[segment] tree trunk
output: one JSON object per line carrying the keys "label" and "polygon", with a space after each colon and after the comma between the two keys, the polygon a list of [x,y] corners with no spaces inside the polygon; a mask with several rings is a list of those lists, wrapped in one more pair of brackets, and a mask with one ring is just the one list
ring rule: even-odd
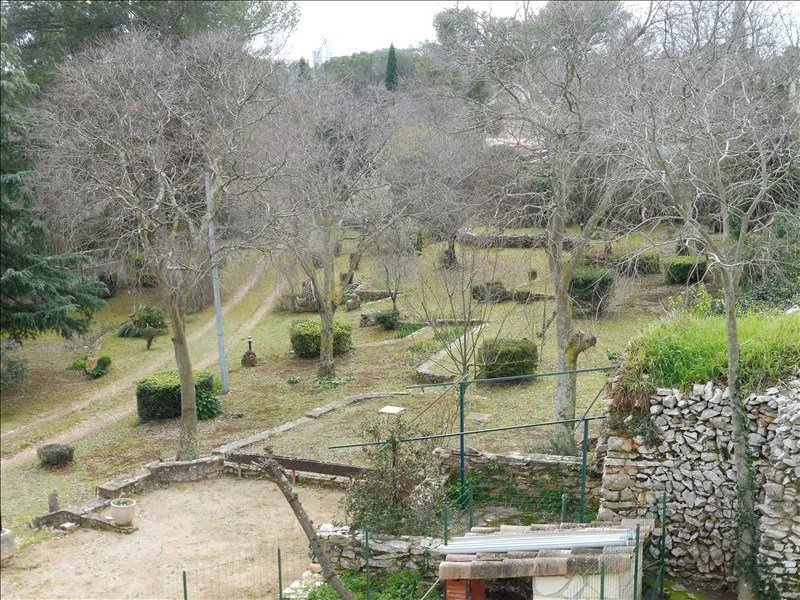
{"label": "tree trunk", "polygon": [[179,299],[171,298],[169,310],[173,335],[172,339],[175,357],[180,379],[181,399],[181,421],[180,444],[178,455],[178,460],[192,460],[198,458],[197,419],[195,388],[191,362],[185,331],[185,313]]}
{"label": "tree trunk", "polygon": [[736,310],[736,275],[727,269],[723,269],[728,361],[728,385],[732,410],[734,449],[734,465],[736,474],[738,542],[737,552],[738,580],[738,600],[749,600],[754,598],[755,578],[757,571],[756,561],[757,523],[754,508],[754,478],[749,443],[749,419],[744,400],[738,386],[740,351]]}
{"label": "tree trunk", "polygon": [[353,596],[336,573],[331,562],[318,537],[312,522],[305,511],[297,495],[278,464],[274,459],[270,448],[266,448],[266,456],[262,465],[263,469],[273,478],[289,504],[302,528],[308,540],[314,557],[319,563],[326,581],[339,595],[344,600],[353,600]]}
{"label": "tree trunk", "polygon": [[[563,245],[566,229],[566,225],[561,211],[557,206],[548,223],[548,243],[547,248],[548,260],[554,291],[556,329],[557,371],[575,370],[570,364],[568,354],[570,338],[572,331],[572,302],[569,292],[568,266],[564,261]],[[555,403],[555,420],[575,419],[575,375],[558,375]],[[555,447],[566,453],[575,454],[577,450],[572,433],[574,428],[568,424],[555,426],[552,440]]]}
{"label": "tree trunk", "polygon": [[334,258],[331,244],[327,244],[325,251],[322,278],[322,287],[321,296],[318,301],[320,311],[321,327],[319,378],[335,377],[333,331],[334,309],[332,296],[333,292],[334,264]]}

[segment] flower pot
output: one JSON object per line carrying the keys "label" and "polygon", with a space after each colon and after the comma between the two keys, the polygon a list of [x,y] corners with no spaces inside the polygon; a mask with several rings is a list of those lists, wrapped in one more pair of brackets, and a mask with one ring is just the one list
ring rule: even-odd
{"label": "flower pot", "polygon": [[128,526],[132,523],[135,511],[135,500],[128,498],[119,498],[111,501],[111,513],[115,525],[120,526]]}
{"label": "flower pot", "polygon": [[10,563],[16,553],[16,542],[12,531],[4,528],[0,532],[0,566],[4,566]]}

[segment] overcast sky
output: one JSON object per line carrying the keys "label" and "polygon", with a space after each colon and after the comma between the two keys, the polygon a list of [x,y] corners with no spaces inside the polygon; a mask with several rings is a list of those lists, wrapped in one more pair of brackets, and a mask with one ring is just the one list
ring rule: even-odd
{"label": "overcast sky", "polygon": [[[298,4],[301,12],[299,25],[289,39],[283,53],[284,57],[294,61],[304,56],[311,63],[315,50],[323,48],[322,60],[335,56],[349,55],[361,51],[371,51],[387,47],[392,43],[399,48],[414,46],[435,38],[432,22],[435,14],[456,3],[447,0],[418,1],[395,1],[377,0],[361,1],[299,0]],[[518,4],[511,0],[497,1],[463,1],[458,4],[483,11],[490,10],[497,16],[512,16]],[[800,19],[800,0],[781,2],[796,19]],[[640,0],[626,3],[630,8],[648,4]],[[542,2],[532,2],[533,6],[546,4]]]}
{"label": "overcast sky", "polygon": [[[325,52],[330,56],[348,55],[361,51],[370,51],[387,47],[392,43],[399,48],[409,47],[436,38],[432,25],[434,15],[445,8],[452,6],[455,2],[439,1],[325,1],[308,0],[298,2],[301,13],[298,27],[289,39],[285,52],[285,57],[294,60],[304,57],[311,62],[315,50],[325,45]],[[481,10],[490,10],[499,16],[511,16],[515,10],[515,1],[466,1],[459,4]]]}

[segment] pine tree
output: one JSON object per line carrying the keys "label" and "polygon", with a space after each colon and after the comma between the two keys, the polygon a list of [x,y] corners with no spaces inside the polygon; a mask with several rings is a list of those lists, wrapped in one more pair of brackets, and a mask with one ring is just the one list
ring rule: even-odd
{"label": "pine tree", "polygon": [[308,62],[305,58],[300,58],[298,64],[298,78],[301,80],[308,80],[311,76],[311,68]]}
{"label": "pine tree", "polygon": [[385,80],[385,85],[388,91],[396,91],[398,87],[398,69],[396,53],[394,45],[391,43],[389,50],[386,69]]}
{"label": "pine tree", "polygon": [[[106,304],[97,296],[104,291],[104,285],[78,272],[76,268],[89,262],[89,257],[78,254],[53,255],[47,252],[46,233],[42,224],[30,210],[20,184],[24,179],[28,166],[18,146],[25,133],[16,116],[16,109],[36,92],[36,87],[29,82],[24,71],[18,64],[19,55],[18,48],[11,44],[2,43],[0,49],[2,60],[0,67],[0,143],[3,158],[0,170],[0,303],[0,333],[5,337],[20,341],[47,331],[54,331],[65,337],[86,331],[90,324],[93,312]],[[1,22],[0,28],[5,29],[5,22]]]}

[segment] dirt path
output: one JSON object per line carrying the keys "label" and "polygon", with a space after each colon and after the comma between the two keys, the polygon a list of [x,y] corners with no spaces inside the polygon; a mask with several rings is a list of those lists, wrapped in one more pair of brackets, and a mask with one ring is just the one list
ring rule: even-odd
{"label": "dirt path", "polygon": [[[94,403],[106,398],[119,396],[124,393],[130,395],[139,380],[169,363],[173,358],[172,352],[165,351],[159,357],[115,382],[92,392],[74,404],[55,415],[42,418],[6,434],[7,437],[12,433],[18,434],[31,428],[55,420],[60,415],[84,410]],[[39,441],[37,445],[53,443],[68,443],[92,433],[118,421],[133,412],[132,405],[125,403],[113,410],[105,412],[102,417],[94,415],[61,433]],[[274,288],[252,316],[233,333],[226,335],[226,344],[246,336],[276,303],[283,288],[279,285]],[[259,267],[223,307],[223,315],[242,300],[257,282],[266,269],[267,264],[261,263]],[[31,446],[0,460],[0,466],[7,469],[35,456],[35,448]],[[214,350],[194,361],[193,367],[202,369],[218,361],[218,352]],[[215,322],[213,315],[202,327],[192,333],[189,337],[190,342],[198,339],[214,328]]]}
{"label": "dirt path", "polygon": [[[288,504],[272,481],[226,477],[211,480],[179,484],[137,496],[136,532],[128,535],[81,529],[69,535],[48,539],[23,550],[12,565],[2,570],[3,598],[181,598],[181,570],[187,569],[190,598],[277,598],[277,549],[281,548],[284,586],[288,586],[309,564],[307,541]],[[311,518],[319,525],[343,516],[340,509],[341,491],[316,487],[298,487],[297,491]]]}

